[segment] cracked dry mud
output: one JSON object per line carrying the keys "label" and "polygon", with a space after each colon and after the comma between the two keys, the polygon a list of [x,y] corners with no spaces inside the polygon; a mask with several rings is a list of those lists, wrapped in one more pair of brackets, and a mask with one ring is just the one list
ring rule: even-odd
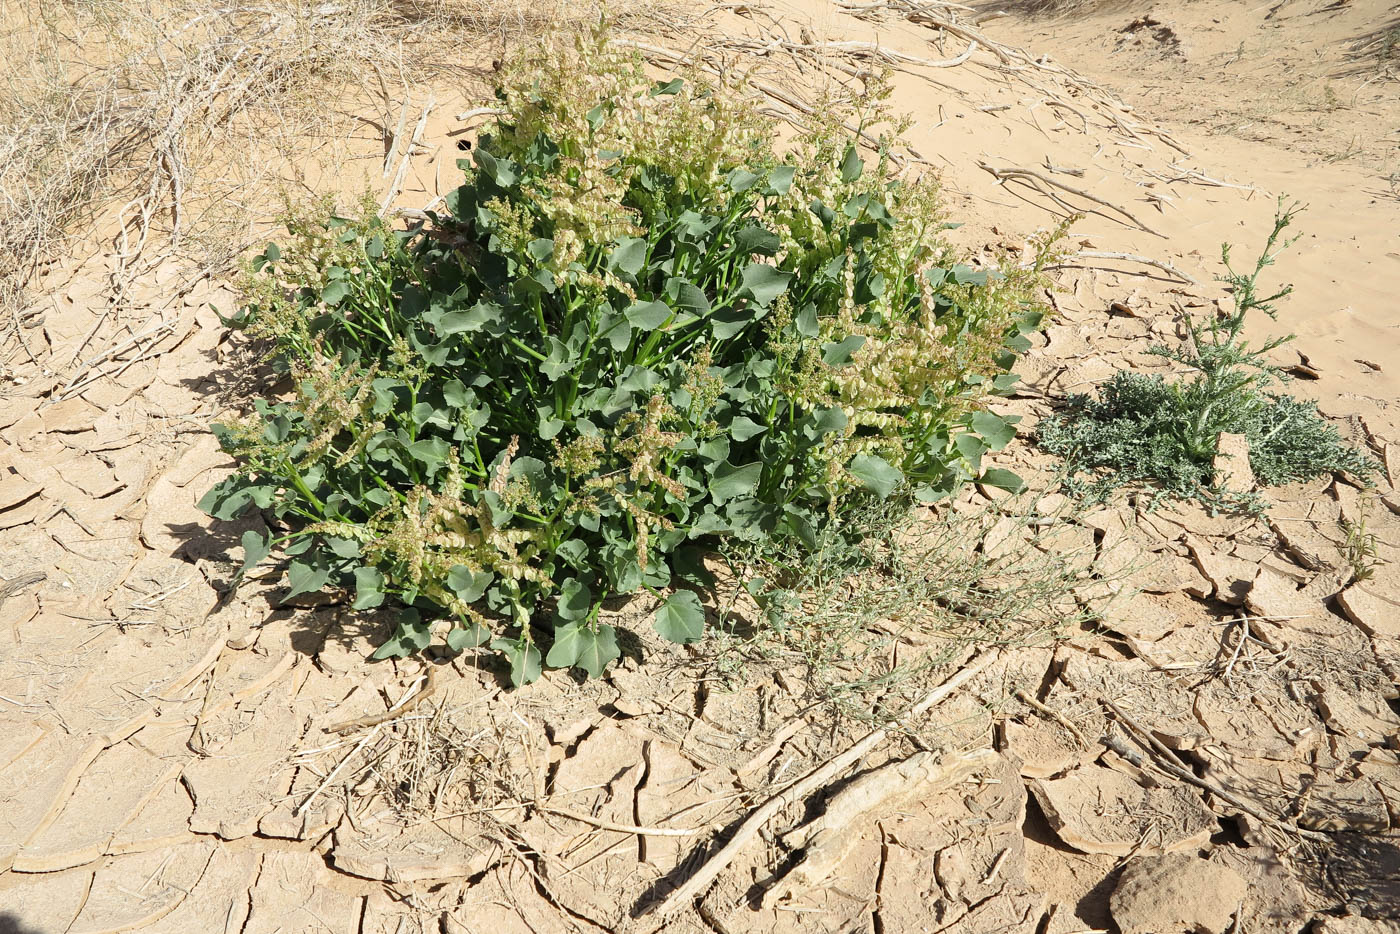
{"label": "cracked dry mud", "polygon": [[[35,368],[0,401],[0,681],[0,932],[20,934],[486,931],[868,932],[1296,932],[1372,934],[1400,931],[1400,622],[1400,389],[1393,295],[1400,290],[1400,208],[1359,165],[1307,164],[1288,113],[1261,122],[1276,138],[1241,138],[1223,104],[1225,20],[1254,37],[1344,35],[1384,6],[1295,0],[1265,17],[1207,1],[1164,15],[1097,13],[1072,22],[989,21],[987,31],[1064,57],[1093,76],[1096,54],[1136,64],[1123,92],[1153,105],[1131,113],[1096,99],[1074,117],[1072,83],[1036,91],[965,68],[896,76],[896,104],[914,112],[918,145],[944,157],[951,211],[972,221],[958,236],[987,248],[1049,219],[1042,201],[975,168],[989,147],[1019,165],[1082,166],[1101,195],[1151,216],[1164,238],[1094,215],[1074,229],[1084,247],[1158,256],[1192,272],[1200,286],[1098,260],[1068,262],[1015,396],[997,407],[1031,429],[1065,393],[1081,391],[1124,365],[1154,372],[1147,342],[1178,339],[1181,312],[1208,313],[1218,298],[1203,250],[1258,229],[1276,189],[1319,201],[1299,261],[1300,342],[1307,393],[1388,468],[1373,491],[1330,478],[1269,491],[1266,517],[1213,516],[1190,504],[1148,510],[1138,498],[1087,511],[1050,492],[1031,507],[1059,522],[1047,540],[1091,575],[1074,596],[1103,610],[1100,628],[1062,632],[1055,643],[1014,649],[962,690],[808,798],[782,810],[687,910],[661,922],[640,913],[692,874],[768,796],[855,742],[869,727],[811,709],[800,669],[724,683],[690,654],[648,638],[645,605],[621,611],[647,650],[600,680],[580,685],[557,674],[515,693],[467,658],[365,664],[389,620],[323,598],[285,609],[274,583],[257,579],[223,602],[244,526],[213,526],[194,503],[231,466],[207,433],[232,371],[249,364],[208,307],[232,308],[230,289],[202,278],[173,291],[170,263],[131,287],[128,310],[172,319],[154,357],[55,405],[39,405],[63,380]],[[43,341],[60,360],[97,322],[110,256],[97,246],[49,273],[65,297],[43,320]],[[916,56],[945,37],[894,17],[877,23],[802,0],[776,12],[837,39],[874,40]],[[1381,561],[1370,580],[1353,580],[1346,562],[1347,525],[1364,516]],[[420,687],[425,664],[435,666],[434,692],[403,718],[338,734],[326,728],[381,713]],[[1211,79],[1193,101],[1140,82],[1198,67]],[[1266,46],[1243,64],[1264,85],[1288,67],[1283,50]],[[1004,461],[1027,476],[1050,476],[1054,464],[1023,442]],[[1115,129],[1147,108],[1174,125],[1169,138]],[[992,523],[985,549],[1015,554],[1024,524]],[[997,491],[972,489],[954,508],[1020,510]],[[757,29],[741,8],[713,14],[716,34]],[[422,154],[405,205],[438,195]],[[425,139],[449,143],[450,122],[435,118]],[[928,635],[909,631],[897,651],[921,652]]]}

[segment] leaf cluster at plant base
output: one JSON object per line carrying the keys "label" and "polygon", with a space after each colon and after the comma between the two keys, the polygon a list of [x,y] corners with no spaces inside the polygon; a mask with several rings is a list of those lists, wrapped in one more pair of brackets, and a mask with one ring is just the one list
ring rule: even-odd
{"label": "leaf cluster at plant base", "polygon": [[657,84],[600,33],[569,50],[535,50],[506,65],[498,91],[504,116],[479,142],[443,215],[401,232],[371,214],[296,218],[282,247],[270,244],[253,262],[246,305],[229,321],[272,343],[272,362],[291,378],[289,394],[215,430],[241,470],[205,496],[204,507],[221,519],[259,508],[278,531],[244,537],[250,566],[281,547],[293,592],[353,587],[357,609],[391,603],[409,608],[380,657],[421,650],[438,634],[452,650],[488,645],[504,656],[516,684],[537,678],[544,664],[598,674],[619,654],[616,632],[598,616],[604,600],[648,590],[661,601],[654,624],[663,638],[687,643],[703,636],[706,616],[697,592],[712,583],[700,559],[721,540],[814,547],[819,535],[854,504],[905,489],[927,503],[974,479],[1016,487],[1014,474],[982,470],[981,458],[1011,441],[1015,428],[980,404],[1015,381],[1008,370],[1042,315],[1033,298],[1051,238],[1040,241],[1039,263],[997,274],[961,266],[946,243],[933,183],[891,179],[885,154],[868,166],[842,122],[855,119],[870,132],[885,122],[879,82],[850,109],[830,103],[823,123],[778,153],[774,127],[733,87],[690,77]]}
{"label": "leaf cluster at plant base", "polygon": [[[1070,398],[1063,413],[1042,422],[1037,428],[1040,447],[1065,459],[1075,470],[1092,472],[1092,478],[1071,475],[1068,485],[1079,494],[1100,495],[1125,484],[1150,484],[1167,495],[1197,499],[1214,508],[1249,511],[1259,508],[1256,496],[1230,493],[1214,487],[1213,457],[1193,455],[1182,441],[1181,428],[1191,414],[1188,397],[1160,376],[1120,371],[1102,387],[1098,398],[1078,394]],[[1223,416],[1221,430],[1245,435],[1249,442],[1251,471],[1263,486],[1311,479],[1333,471],[1365,476],[1373,467],[1365,456],[1342,441],[1336,429],[1319,416],[1315,405],[1289,396],[1262,394]]]}

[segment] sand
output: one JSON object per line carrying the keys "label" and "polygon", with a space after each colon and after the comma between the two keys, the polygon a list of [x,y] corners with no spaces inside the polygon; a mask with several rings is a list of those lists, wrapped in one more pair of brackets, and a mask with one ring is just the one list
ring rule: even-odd
{"label": "sand", "polygon": [[[206,428],[239,401],[231,386],[250,364],[208,307],[231,309],[231,284],[195,275],[171,256],[132,282],[123,315],[107,322],[103,287],[115,259],[99,228],[43,279],[55,308],[24,337],[39,362],[12,354],[0,415],[0,576],[11,582],[0,615],[0,931],[656,931],[641,914],[706,858],[708,843],[792,779],[856,742],[867,726],[809,709],[797,668],[726,686],[683,650],[648,644],[648,659],[581,686],[558,674],[512,694],[488,670],[438,659],[364,665],[388,621],[329,600],[295,610],[277,607],[275,581],[258,579],[216,604],[241,559],[237,529],[214,528],[193,504],[229,467]],[[837,798],[840,782],[781,814],[666,931],[1145,931],[1170,906],[1142,896],[1213,879],[1248,883],[1243,903],[1213,906],[1198,923],[1253,931],[1360,930],[1396,922],[1399,817],[1400,507],[1391,474],[1369,491],[1330,478],[1273,491],[1265,518],[1214,517],[1191,505],[1146,512],[1127,502],[1091,514],[1041,500],[1045,515],[1068,515],[1037,545],[1070,555],[1086,577],[1074,596],[1106,607],[1103,627],[1009,653],[910,732],[939,756],[986,749],[976,775],[917,800],[881,793],[846,816],[817,861],[798,831]],[[1288,391],[1316,400],[1349,438],[1400,464],[1400,86],[1392,63],[1351,60],[1351,45],[1397,16],[1387,2],[1083,3],[1062,17],[1032,16],[1015,3],[969,27],[1025,57],[924,26],[890,8],[859,10],[802,0],[706,12],[703,37],[771,40],[778,21],[802,44],[869,42],[902,54],[892,100],[912,117],[910,170],[940,173],[956,240],[992,263],[1077,209],[1069,239],[1074,255],[1057,271],[1056,312],[1021,367],[1025,390],[1003,405],[1030,426],[1068,392],[1085,391],[1123,365],[1160,373],[1144,346],[1176,336],[1180,314],[1208,314],[1221,299],[1219,244],[1254,256],[1281,196],[1308,205],[1274,273],[1295,291],[1251,336],[1297,333],[1274,357],[1299,375]],[[411,89],[407,124],[434,98],[391,204],[417,210],[447,192],[476,89],[444,84]],[[57,400],[75,373],[66,363],[100,320],[83,358],[125,338],[116,326],[157,324],[139,360]],[[311,187],[347,194],[387,184],[378,137],[348,141],[369,159],[308,167]],[[409,717],[339,736],[325,727],[378,713],[413,690],[431,662],[437,688]],[[1363,515],[1378,541],[1375,577],[1355,582],[1345,562],[1345,522]],[[1048,476],[1054,464],[1023,439],[1004,458],[1025,475]],[[871,773],[924,753],[899,736],[860,765]],[[997,509],[1000,493],[968,490],[959,508]],[[648,44],[683,49],[696,35],[645,36]],[[760,78],[786,74],[773,59],[757,64]],[[1028,543],[1001,529],[1009,554]],[[895,651],[919,650],[913,633]]]}

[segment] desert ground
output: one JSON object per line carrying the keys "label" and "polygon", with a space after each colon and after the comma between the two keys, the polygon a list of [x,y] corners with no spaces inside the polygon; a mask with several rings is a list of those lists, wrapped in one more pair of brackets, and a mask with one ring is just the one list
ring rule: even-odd
{"label": "desert ground", "polygon": [[[964,551],[1045,604],[954,636],[922,627],[919,607],[852,580],[813,589],[810,629],[773,634],[734,624],[684,648],[650,636],[646,599],[615,611],[644,647],[592,681],[558,670],[515,690],[488,659],[436,651],[383,663],[365,660],[390,632],[392,610],[357,611],[333,592],[284,601],[274,560],[232,589],[244,525],[212,521],[195,503],[232,468],[209,425],[248,408],[257,352],[220,322],[239,305],[238,259],[268,237],[284,204],[371,195],[385,215],[408,224],[460,183],[455,161],[484,125],[494,63],[515,44],[589,27],[598,10],[419,3],[191,7],[117,0],[49,6],[2,0],[0,263],[0,528],[0,933],[817,932],[1372,934],[1400,931],[1400,5],[1381,0],[927,3],[900,0],[613,6],[614,41],[639,49],[658,78],[685,64],[744,70],[757,107],[800,126],[822,84],[889,68],[895,109],[910,116],[904,168],[938,173],[954,242],[991,264],[1019,255],[1034,233],[1075,215],[1017,391],[994,407],[1023,420],[999,462],[1031,480],[1023,495],[972,485],[951,504],[921,510],[912,545],[931,580]],[[1031,440],[1038,421],[1124,368],[1159,374],[1173,365],[1145,348],[1184,339],[1183,320],[1222,307],[1220,244],[1254,255],[1281,198],[1301,203],[1296,242],[1269,274],[1295,290],[1250,336],[1298,335],[1271,353],[1303,396],[1381,466],[1368,486],[1341,475],[1261,490],[1262,515],[1222,514],[1129,491],[1089,508],[1058,490],[1055,461]],[[711,614],[742,620],[755,608],[717,597]],[[908,678],[869,678],[873,659]]]}

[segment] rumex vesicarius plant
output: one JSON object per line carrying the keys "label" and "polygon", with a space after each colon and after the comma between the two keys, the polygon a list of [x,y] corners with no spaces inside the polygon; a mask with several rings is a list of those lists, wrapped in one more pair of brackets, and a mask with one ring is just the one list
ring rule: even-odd
{"label": "rumex vesicarius plant", "polygon": [[731,86],[690,76],[656,84],[600,31],[571,50],[534,50],[502,70],[499,122],[482,136],[444,213],[400,232],[371,214],[292,221],[290,241],[254,258],[246,305],[230,320],[273,343],[272,361],[292,379],[288,394],[215,431],[241,468],[207,495],[203,506],[220,519],[260,508],[277,531],[244,535],[248,568],[282,546],[292,595],[336,585],[354,589],[356,608],[402,604],[400,626],[378,657],[424,649],[436,631],[454,651],[488,644],[505,655],[516,684],[538,678],[542,665],[579,667],[595,677],[618,653],[615,629],[598,618],[604,600],[645,590],[662,599],[654,623],[662,637],[686,643],[703,635],[704,554],[721,538],[810,541],[859,497],[888,496],[898,487],[930,501],[972,478],[1015,486],[1015,476],[979,464],[1015,434],[1009,422],[981,409],[983,399],[1014,381],[1007,371],[1040,315],[1033,298],[1049,238],[1029,268],[990,274],[954,264],[932,182],[891,178],[888,153],[867,167],[843,123],[856,120],[867,135],[888,125],[878,85],[845,109],[832,100],[822,125],[777,149],[775,127]]}

